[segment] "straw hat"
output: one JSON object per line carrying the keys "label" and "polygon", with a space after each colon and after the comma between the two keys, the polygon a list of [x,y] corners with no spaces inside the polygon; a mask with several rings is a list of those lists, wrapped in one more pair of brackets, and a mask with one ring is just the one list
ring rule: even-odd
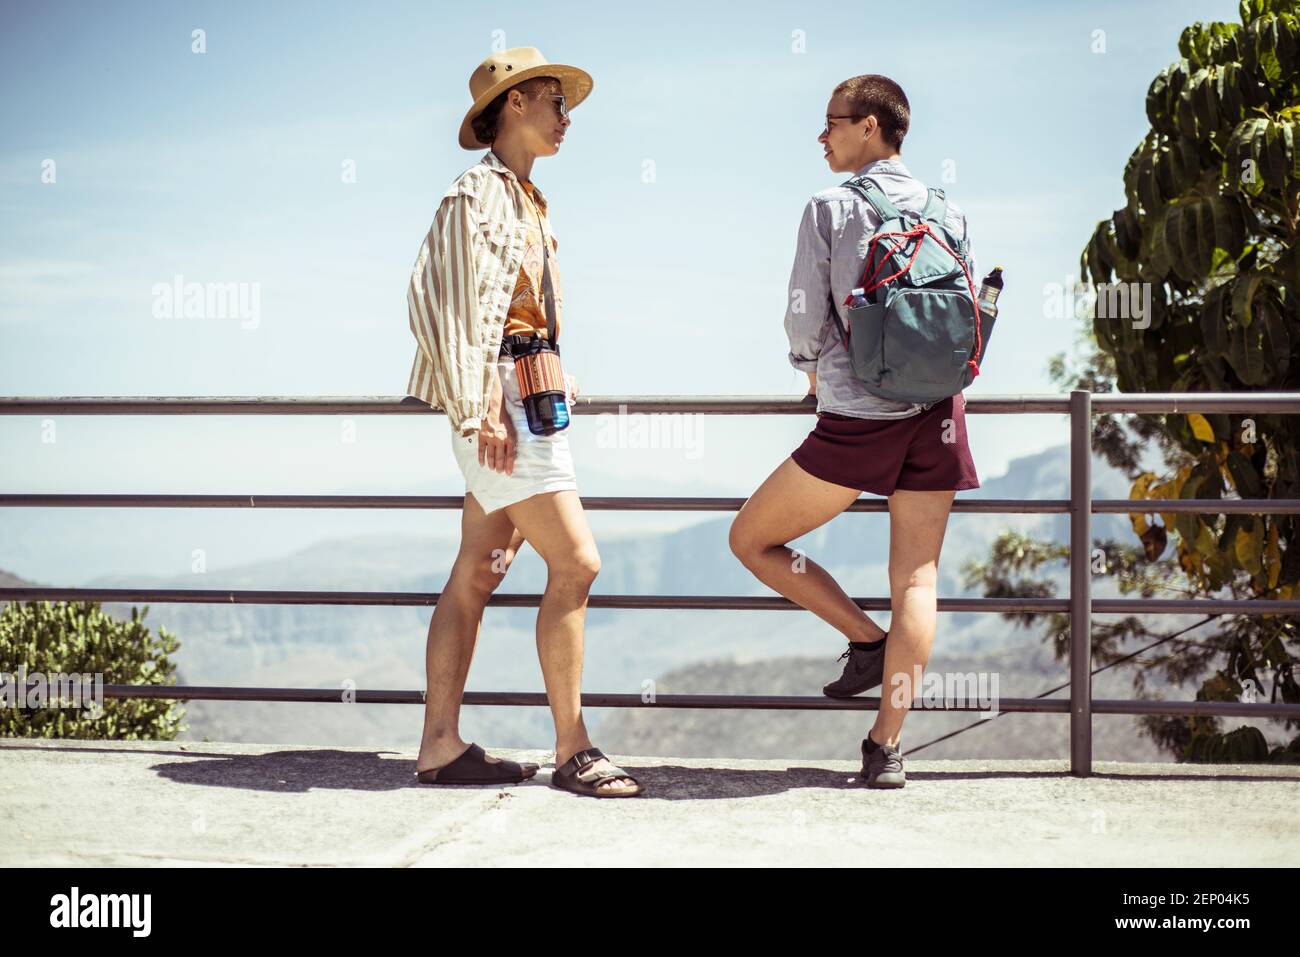
{"label": "straw hat", "polygon": [[469,89],[474,102],[461,123],[458,142],[464,149],[479,149],[490,145],[479,141],[471,128],[471,121],[488,106],[496,96],[523,81],[536,76],[554,76],[560,83],[568,109],[573,109],[592,91],[593,81],[588,73],[575,67],[548,63],[537,48],[529,47],[517,47],[494,53],[485,59],[473,72],[469,81]]}

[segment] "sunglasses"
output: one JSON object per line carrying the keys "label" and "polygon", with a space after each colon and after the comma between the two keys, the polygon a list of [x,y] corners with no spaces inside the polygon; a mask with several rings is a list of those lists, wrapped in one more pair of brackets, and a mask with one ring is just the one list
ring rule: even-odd
{"label": "sunglasses", "polygon": [[847,119],[855,121],[855,122],[866,118],[849,115],[834,115],[826,114],[826,121],[822,132],[828,133],[831,127],[830,120],[843,119]]}
{"label": "sunglasses", "polygon": [[567,118],[568,114],[567,101],[565,96],[561,94],[543,94],[548,98],[554,101],[557,113],[560,118]]}

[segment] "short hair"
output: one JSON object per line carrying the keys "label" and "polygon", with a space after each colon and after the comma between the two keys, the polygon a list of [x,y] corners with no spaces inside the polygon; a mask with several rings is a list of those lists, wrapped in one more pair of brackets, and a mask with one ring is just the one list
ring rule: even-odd
{"label": "short hair", "polygon": [[549,84],[559,82],[557,78],[546,76],[536,76],[523,81],[504,91],[490,102],[477,116],[472,119],[470,125],[474,134],[481,143],[492,144],[500,128],[501,113],[511,90],[518,89],[531,99],[536,99]]}
{"label": "short hair", "polygon": [[896,150],[900,148],[910,124],[910,105],[902,89],[897,83],[882,75],[867,74],[846,79],[835,87],[833,95],[843,94],[850,104],[849,112],[857,121],[871,114],[877,118],[883,139]]}

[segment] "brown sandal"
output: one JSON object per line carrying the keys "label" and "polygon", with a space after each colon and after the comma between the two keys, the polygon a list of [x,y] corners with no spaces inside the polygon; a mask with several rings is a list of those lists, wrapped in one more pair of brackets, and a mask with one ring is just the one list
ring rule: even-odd
{"label": "brown sandal", "polygon": [[[551,785],[584,796],[617,798],[638,796],[644,792],[644,787],[625,771],[609,762],[609,767],[597,768],[593,766],[602,759],[609,760],[598,748],[591,748],[579,752],[552,773]],[[634,782],[633,787],[600,787],[604,781],[626,777]]]}
{"label": "brown sandal", "polygon": [[486,760],[486,752],[476,744],[471,743],[465,752],[443,767],[415,771],[418,782],[424,784],[490,784],[519,783],[534,776],[539,768],[538,764],[507,761],[491,762]]}

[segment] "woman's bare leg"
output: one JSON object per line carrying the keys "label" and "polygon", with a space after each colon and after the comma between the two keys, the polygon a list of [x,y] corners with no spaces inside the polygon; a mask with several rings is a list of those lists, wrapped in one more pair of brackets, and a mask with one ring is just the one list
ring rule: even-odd
{"label": "woman's bare leg", "polygon": [[[581,714],[581,683],[583,666],[585,613],[590,589],[600,569],[600,558],[577,491],[568,490],[538,494],[504,509],[512,522],[544,560],[549,572],[537,619],[537,647],[546,689],[556,728],[556,766],[566,763],[575,753],[593,747]],[[600,787],[620,789],[634,785],[629,778],[612,778]],[[608,765],[608,761],[599,761],[593,767]]]}
{"label": "woman's bare leg", "polygon": [[463,693],[487,601],[500,583],[523,540],[503,508],[487,515],[472,494],[465,494],[460,548],[448,581],[430,619],[426,656],[426,706],[422,738],[416,764],[417,771],[444,766],[457,758],[469,746],[459,735],[458,721]]}
{"label": "woman's bare leg", "polygon": [[808,474],[789,457],[762,483],[737,514],[728,539],[733,553],[764,584],[821,618],[853,642],[871,642],[881,639],[886,633],[859,608],[824,568],[805,556],[797,556],[786,544],[817,528],[845,510],[862,494],[858,490],[830,483]]}
{"label": "woman's bare leg", "polygon": [[[917,667],[923,672],[929,658],[937,624],[937,568],[948,519],[955,491],[896,491],[889,499],[891,532],[889,568],[892,616],[889,641],[886,646],[880,710],[869,736],[878,744],[897,745],[902,726],[916,691],[913,680]],[[895,686],[901,688],[901,705],[893,702]]]}

